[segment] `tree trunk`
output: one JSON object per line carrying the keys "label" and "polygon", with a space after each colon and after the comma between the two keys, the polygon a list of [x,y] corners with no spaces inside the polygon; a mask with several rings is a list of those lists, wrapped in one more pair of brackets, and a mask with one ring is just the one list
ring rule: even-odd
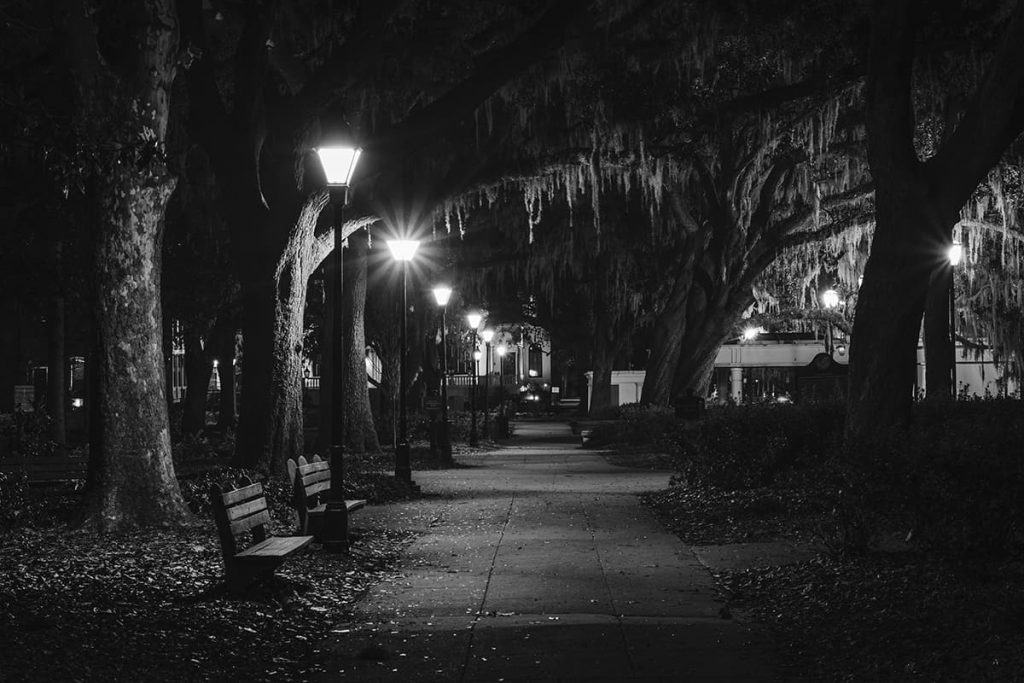
{"label": "tree trunk", "polygon": [[102,346],[98,349],[97,378],[100,384],[99,414],[102,449],[99,466],[86,506],[88,520],[106,532],[136,526],[162,525],[183,522],[189,514],[180,493],[172,462],[162,347],[162,326],[159,287],[159,260],[163,214],[175,182],[167,175],[125,173],[120,183],[111,183],[101,190],[104,214],[93,271],[96,277],[97,319]]}
{"label": "tree trunk", "polygon": [[846,432],[848,438],[855,440],[875,432],[881,425],[902,425],[909,421],[913,398],[919,333],[930,277],[929,263],[918,254],[922,244],[928,244],[928,220],[921,208],[924,204],[919,194],[910,190],[911,181],[905,179],[898,185],[890,178],[885,182],[879,181],[876,191],[877,221],[871,253],[860,292],[850,346],[850,380]]}
{"label": "tree trunk", "polygon": [[925,382],[926,398],[930,400],[947,400],[955,397],[952,381],[953,344],[950,335],[950,292],[953,270],[948,264],[938,264],[929,285],[924,315]]}
{"label": "tree trunk", "polygon": [[51,420],[49,437],[62,452],[67,445],[66,420],[66,409],[67,405],[66,390],[65,321],[65,302],[62,294],[55,294],[50,297],[50,308],[47,322],[48,344],[47,412]]}
{"label": "tree trunk", "polygon": [[234,318],[223,312],[218,318],[211,333],[211,348],[218,360],[217,370],[221,388],[219,400],[217,427],[221,429],[227,429],[235,426],[237,415],[235,387],[235,367],[236,333]]}
{"label": "tree trunk", "polygon": [[323,263],[324,301],[321,332],[321,353],[319,399],[319,425],[316,449],[325,459],[333,442],[336,415],[334,391],[335,355],[336,332],[334,328],[335,317],[332,313],[334,306],[339,305],[335,288],[331,283],[336,283],[334,254],[332,250]]}
{"label": "tree trunk", "polygon": [[588,414],[593,416],[612,407],[611,395],[613,360],[608,354],[595,349],[593,356],[593,368],[590,404],[588,408]]}
{"label": "tree trunk", "polygon": [[200,332],[195,326],[190,325],[185,329],[184,336],[186,393],[184,398],[181,431],[184,436],[197,435],[205,428],[209,381],[212,373],[212,358],[208,350],[204,348]]}
{"label": "tree trunk", "polygon": [[[110,19],[108,15],[90,12],[83,1],[69,0],[61,10],[67,26],[66,47],[69,52],[77,94],[76,129],[82,138],[83,158],[92,173],[90,195],[97,219],[93,269],[98,345],[94,360],[98,390],[96,437],[91,443],[101,452],[91,454],[88,492],[83,506],[84,522],[102,531],[182,523],[190,514],[181,496],[172,462],[162,345],[162,320],[160,292],[161,244],[164,213],[175,183],[163,161],[171,84],[177,58],[177,20],[171,0],[150,0],[133,7],[138,16],[103,27],[93,23]],[[119,70],[111,69],[102,52],[115,43],[125,46],[118,51]],[[91,150],[106,150],[124,148],[116,162],[101,153],[89,158]]]}
{"label": "tree trunk", "polygon": [[351,453],[377,452],[381,450],[370,406],[366,366],[365,310],[367,287],[367,270],[368,236],[365,230],[359,230],[348,237],[348,251],[346,255],[344,272],[345,344],[347,362],[344,407],[346,418],[346,444]]}
{"label": "tree trunk", "polygon": [[267,426],[270,420],[272,401],[270,389],[274,357],[274,302],[272,277],[261,280],[257,274],[250,278],[243,278],[241,286],[242,311],[241,316],[242,341],[241,382],[239,416],[235,452],[230,463],[236,467],[257,467],[269,464],[270,456]]}

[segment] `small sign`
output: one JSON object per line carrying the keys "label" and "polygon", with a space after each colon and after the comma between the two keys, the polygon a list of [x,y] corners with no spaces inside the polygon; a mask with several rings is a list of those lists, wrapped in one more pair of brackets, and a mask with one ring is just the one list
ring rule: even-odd
{"label": "small sign", "polygon": [[556,386],[552,386],[550,390],[551,394],[560,394],[560,387]]}

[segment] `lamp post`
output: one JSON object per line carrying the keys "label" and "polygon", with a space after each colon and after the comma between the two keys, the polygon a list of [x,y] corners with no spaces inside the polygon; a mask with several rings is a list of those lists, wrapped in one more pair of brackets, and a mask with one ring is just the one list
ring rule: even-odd
{"label": "lamp post", "polygon": [[439,439],[442,457],[445,462],[451,461],[452,452],[450,437],[450,426],[448,416],[448,399],[447,388],[448,376],[446,334],[446,307],[452,293],[452,288],[443,285],[433,287],[432,291],[436,302],[441,307],[442,315],[441,338],[441,395],[442,401]]}
{"label": "lamp post", "polygon": [[328,300],[334,300],[330,307],[333,336],[330,352],[332,361],[331,400],[325,410],[333,423],[329,450],[330,466],[330,486],[326,503],[321,538],[324,549],[329,552],[342,552],[348,549],[348,515],[343,493],[345,434],[345,410],[343,397],[345,380],[345,368],[343,322],[343,211],[348,199],[348,189],[361,153],[359,148],[333,141],[326,141],[316,151],[323,167],[333,208],[333,252],[329,267]]}
{"label": "lamp post", "polygon": [[829,317],[827,321],[826,340],[826,352],[830,358],[833,354],[833,342],[831,312],[839,305],[839,294],[833,289],[828,289],[822,295],[822,302],[824,306],[829,313]]}
{"label": "lamp post", "polygon": [[479,439],[477,431],[476,399],[479,363],[481,354],[477,347],[477,331],[483,317],[479,313],[473,312],[469,312],[466,317],[473,336],[473,371],[471,391],[471,426],[469,440],[469,444],[474,447],[479,446]]}
{"label": "lamp post", "polygon": [[956,350],[955,332],[956,328],[955,293],[955,268],[961,263],[963,256],[963,249],[960,243],[954,242],[948,251],[949,271],[948,279],[949,315],[950,359],[951,387],[952,400],[956,400],[958,396],[957,385]]}
{"label": "lamp post", "polygon": [[408,263],[413,257],[418,247],[419,240],[388,240],[388,245],[394,258],[402,264],[402,316],[400,332],[399,428],[398,441],[395,447],[396,461],[395,478],[408,482],[412,481],[411,473],[410,450],[407,434],[407,364],[406,360],[407,350],[407,315],[408,311],[407,292],[407,279]]}
{"label": "lamp post", "polygon": [[483,434],[486,439],[489,435],[489,415],[488,406],[489,378],[491,367],[491,342],[495,333],[493,329],[485,329],[480,333],[485,345],[486,352],[485,357],[484,392],[484,398],[483,405],[484,415]]}
{"label": "lamp post", "polygon": [[503,381],[504,377],[503,373],[504,367],[503,363],[508,351],[508,347],[504,344],[499,344],[496,349],[496,352],[499,358],[499,370],[498,374],[499,378],[499,389],[498,394],[499,400],[503,406],[504,398],[504,390]]}

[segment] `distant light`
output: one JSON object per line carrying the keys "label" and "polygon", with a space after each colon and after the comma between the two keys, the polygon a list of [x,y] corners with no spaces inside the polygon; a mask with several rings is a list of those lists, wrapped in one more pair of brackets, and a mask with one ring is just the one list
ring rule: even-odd
{"label": "distant light", "polygon": [[536,377],[538,376],[538,372],[534,369],[530,369],[529,371],[528,369],[528,375],[531,377]]}
{"label": "distant light", "polygon": [[482,353],[480,350],[476,350],[473,352],[473,356],[476,361],[480,361],[482,357]]}
{"label": "distant light", "polygon": [[361,149],[348,146],[323,146],[316,149],[319,158],[325,174],[328,186],[349,186],[361,153]]}
{"label": "distant light", "polygon": [[836,347],[837,354],[844,357],[847,351],[845,344],[841,344]]}
{"label": "distant light", "polygon": [[827,289],[822,295],[822,303],[826,309],[832,309],[837,307],[839,303],[839,294],[833,289]]}
{"label": "distant light", "polygon": [[453,290],[449,287],[442,285],[433,288],[432,292],[438,305],[441,306],[446,306],[449,300]]}
{"label": "distant light", "polygon": [[488,328],[481,332],[481,337],[485,343],[490,343],[493,339],[495,333],[493,329]]}
{"label": "distant light", "polygon": [[387,243],[395,259],[399,261],[411,261],[419,245],[419,240],[397,240],[388,240]]}
{"label": "distant light", "polygon": [[508,351],[507,347],[503,344],[502,344],[497,347],[496,352],[497,352],[499,356],[504,357]]}
{"label": "distant light", "polygon": [[219,366],[219,360],[217,359],[213,359],[212,363],[212,367],[216,370]]}
{"label": "distant light", "polygon": [[80,408],[84,406],[85,402],[83,398],[73,398],[71,402],[73,408]]}
{"label": "distant light", "polygon": [[961,262],[963,257],[963,249],[961,244],[955,241],[948,251],[948,259],[950,264],[954,267],[958,266]]}
{"label": "distant light", "polygon": [[471,312],[466,314],[467,321],[471,329],[475,330],[478,329],[482,321],[482,315],[477,312]]}
{"label": "distant light", "polygon": [[781,403],[791,403],[792,399],[789,397],[785,395],[780,395],[776,397],[776,402]]}
{"label": "distant light", "polygon": [[766,331],[763,327],[757,327],[749,326],[743,330],[742,335],[743,340],[747,341],[751,341],[756,338],[760,334]]}

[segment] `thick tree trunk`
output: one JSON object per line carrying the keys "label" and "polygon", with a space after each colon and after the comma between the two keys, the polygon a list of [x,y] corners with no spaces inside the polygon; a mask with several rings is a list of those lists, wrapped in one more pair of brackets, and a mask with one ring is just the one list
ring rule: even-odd
{"label": "thick tree trunk", "polygon": [[273,281],[271,276],[264,280],[242,280],[242,342],[241,381],[239,417],[235,452],[231,464],[237,467],[255,467],[270,461],[267,427],[270,417],[272,402],[270,391],[274,349],[274,312]]}
{"label": "thick tree trunk", "polygon": [[183,435],[197,435],[205,428],[209,381],[212,373],[212,357],[204,347],[200,332],[195,326],[189,325],[184,331],[185,368],[186,390],[183,406],[181,431]]}
{"label": "thick tree trunk", "polygon": [[274,349],[270,391],[271,407],[268,437],[269,444],[268,461],[259,463],[260,468],[275,472],[284,472],[286,459],[297,458],[303,454],[303,418],[302,411],[303,375],[303,323],[308,275],[301,260],[293,260],[284,265],[277,277],[277,296],[274,314]]}
{"label": "thick tree trunk", "polygon": [[947,264],[939,264],[933,274],[929,287],[925,306],[924,319],[925,380],[926,399],[931,400],[945,400],[953,398],[952,375],[953,349],[949,324],[950,288],[952,284],[952,268]]}
{"label": "thick tree trunk", "polygon": [[325,459],[333,442],[336,417],[334,390],[335,356],[334,350],[337,337],[334,328],[335,317],[332,313],[333,307],[339,305],[334,288],[330,283],[336,283],[334,255],[332,251],[325,260],[323,266],[324,296],[324,308],[322,317],[321,338],[320,386],[319,391],[319,425],[316,448]]}
{"label": "thick tree trunk", "polygon": [[105,210],[94,267],[97,297],[97,319],[102,346],[98,348],[97,377],[100,384],[99,425],[102,450],[86,508],[93,523],[102,530],[183,522],[188,515],[174,472],[165,392],[166,384],[163,361],[159,262],[163,214],[174,184],[170,177],[151,174],[137,175],[126,174],[121,183],[112,183],[101,191]]}
{"label": "thick tree trunk", "polygon": [[924,204],[919,193],[911,191],[911,181],[905,179],[898,185],[891,176],[886,183],[879,182],[876,192],[877,222],[872,248],[858,302],[850,349],[850,382],[846,431],[848,438],[855,440],[875,432],[880,426],[905,424],[909,421],[913,398],[919,332],[930,279],[931,264],[920,255],[922,245],[928,244],[929,220],[921,208]]}
{"label": "thick tree trunk", "polygon": [[49,315],[47,321],[48,347],[47,410],[51,420],[49,437],[61,451],[66,447],[67,440],[66,425],[66,409],[67,405],[66,390],[65,323],[65,309],[63,296],[58,293],[50,297]]}
{"label": "thick tree trunk", "polygon": [[701,397],[706,396],[718,353],[723,344],[729,339],[737,313],[724,311],[715,311],[707,314],[700,324],[688,324],[689,331],[683,338],[678,364],[675,371],[672,396],[673,400],[690,394]]}
{"label": "thick tree trunk", "polygon": [[588,409],[588,414],[593,416],[612,407],[611,397],[613,357],[595,350],[593,357],[593,369],[590,402]]}
{"label": "thick tree trunk", "polygon": [[346,439],[348,450],[355,453],[377,452],[381,450],[370,406],[366,366],[365,310],[367,289],[367,268],[368,236],[365,230],[360,230],[349,236],[344,272],[345,356],[347,360],[344,408],[346,419]]}

